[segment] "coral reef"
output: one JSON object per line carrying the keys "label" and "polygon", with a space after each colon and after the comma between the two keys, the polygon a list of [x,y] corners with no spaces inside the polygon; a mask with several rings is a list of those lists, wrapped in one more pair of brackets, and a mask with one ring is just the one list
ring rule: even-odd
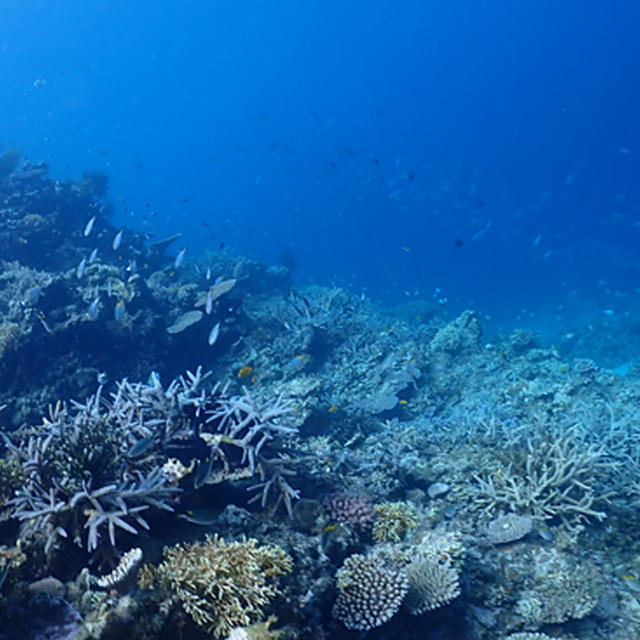
{"label": "coral reef", "polygon": [[[574,330],[553,348],[525,328],[506,335],[489,335],[474,310],[450,317],[445,306],[416,298],[392,310],[381,308],[365,295],[334,286],[291,287],[287,268],[265,266],[223,248],[196,259],[166,255],[179,235],[157,240],[111,223],[106,176],[89,172],[73,183],[52,180],[45,165],[22,164],[16,152],[0,156],[0,406],[4,405],[0,446],[0,623],[17,637],[165,638],[351,638],[361,630],[375,637],[543,640],[547,638],[627,640],[640,635],[640,546],[637,542],[640,495],[640,369],[633,362],[623,370],[606,370],[615,320],[593,321],[594,330]],[[133,583],[143,554],[147,565],[139,572],[144,591]]]}

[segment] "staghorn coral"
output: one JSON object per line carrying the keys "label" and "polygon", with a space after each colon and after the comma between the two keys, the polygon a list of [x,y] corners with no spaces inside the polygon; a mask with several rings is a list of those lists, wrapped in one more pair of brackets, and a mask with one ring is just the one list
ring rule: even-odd
{"label": "staghorn coral", "polygon": [[254,539],[226,542],[217,536],[207,537],[204,541],[164,548],[164,561],[156,567],[146,565],[139,573],[139,586],[144,589],[158,589],[176,597],[182,607],[196,623],[218,638],[228,636],[234,628],[249,625],[261,619],[265,607],[280,593],[276,584],[276,578],[291,571],[293,561],[281,548],[271,545],[261,545]]}
{"label": "staghorn coral", "polygon": [[121,380],[109,399],[104,398],[102,386],[84,402],[57,403],[39,428],[17,432],[12,440],[4,436],[11,458],[26,480],[5,505],[10,516],[22,522],[21,537],[43,535],[47,554],[68,539],[85,546],[90,553],[103,544],[115,549],[117,529],[133,534],[150,527],[142,513],[151,509],[172,511],[171,501],[181,489],[174,485],[181,479],[168,472],[167,462],[173,460],[170,470],[180,469],[181,477],[193,472],[193,489],[198,490],[202,485],[258,476],[259,482],[249,489],[259,490],[252,500],[261,500],[264,507],[271,494],[275,493],[275,506],[282,502],[291,514],[293,500],[299,496],[284,477],[294,473],[285,467],[273,445],[281,435],[295,431],[279,422],[289,411],[289,404],[281,398],[261,403],[246,392],[243,396],[230,396],[218,384],[206,390],[204,382],[210,376],[200,368],[176,379],[165,390],[155,375],[147,385]]}
{"label": "staghorn coral", "polygon": [[354,554],[348,557],[336,574],[336,583],[338,594],[332,613],[333,617],[339,620],[350,630],[368,631],[383,624],[392,618],[400,607],[409,588],[409,581],[404,570],[381,554],[372,553],[368,556]]}
{"label": "staghorn coral", "polygon": [[497,464],[482,475],[475,475],[474,504],[490,512],[505,507],[514,512],[542,520],[558,517],[565,525],[570,526],[591,518],[603,520],[607,515],[596,508],[597,503],[606,503],[609,494],[603,490],[598,490],[597,475],[610,466],[604,459],[604,449],[598,445],[583,443],[578,436],[578,428],[574,427],[563,433],[551,434],[540,431],[527,438],[525,442],[515,441],[497,455],[505,458],[507,464]]}
{"label": "staghorn coral", "polygon": [[372,536],[376,542],[400,542],[407,531],[417,526],[417,521],[414,507],[408,503],[404,502],[385,502],[374,506],[377,516],[372,531]]}

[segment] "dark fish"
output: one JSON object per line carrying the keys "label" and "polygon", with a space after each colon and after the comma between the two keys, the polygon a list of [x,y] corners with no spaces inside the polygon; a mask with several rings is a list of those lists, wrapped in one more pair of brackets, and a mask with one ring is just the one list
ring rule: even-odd
{"label": "dark fish", "polygon": [[178,514],[178,517],[190,523],[202,526],[209,526],[215,523],[217,519],[216,515],[212,510],[204,508],[197,508],[199,509],[189,510],[187,512]]}
{"label": "dark fish", "polygon": [[209,476],[213,466],[213,456],[209,455],[205,460],[200,462],[194,474],[194,487],[196,490],[202,487],[206,482]]}
{"label": "dark fish", "polygon": [[459,238],[455,240],[454,245],[458,248],[462,247],[463,245],[463,241]]}
{"label": "dark fish", "polygon": [[10,564],[8,561],[5,567],[0,574],[0,592],[9,572]]}
{"label": "dark fish", "polygon": [[155,439],[154,437],[146,437],[138,441],[131,446],[127,454],[128,458],[136,458],[141,456],[144,454],[153,446]]}

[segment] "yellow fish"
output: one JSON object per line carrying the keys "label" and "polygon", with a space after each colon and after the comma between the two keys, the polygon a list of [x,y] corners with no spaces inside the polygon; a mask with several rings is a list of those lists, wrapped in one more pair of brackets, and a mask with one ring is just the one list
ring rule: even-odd
{"label": "yellow fish", "polygon": [[239,378],[243,378],[249,376],[253,372],[253,368],[250,366],[244,366],[238,371],[237,376]]}

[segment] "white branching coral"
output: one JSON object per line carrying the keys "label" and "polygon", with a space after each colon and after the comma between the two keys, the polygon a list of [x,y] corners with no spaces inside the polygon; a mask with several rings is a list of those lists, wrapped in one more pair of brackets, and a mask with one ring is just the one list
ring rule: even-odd
{"label": "white branching coral", "polygon": [[117,383],[115,392],[107,400],[101,387],[83,403],[74,401],[55,403],[40,427],[4,436],[12,463],[18,466],[26,481],[4,505],[9,516],[21,521],[21,537],[38,537],[44,540],[46,554],[67,541],[74,541],[93,553],[101,545],[117,547],[116,532],[134,535],[151,528],[145,516],[153,510],[173,511],[174,494],[185,489],[185,476],[193,474],[192,488],[197,491],[202,485],[252,478],[256,493],[252,499],[260,502],[264,508],[269,500],[277,506],[282,502],[291,516],[293,501],[299,496],[288,480],[293,473],[278,454],[278,439],[297,430],[284,423],[291,410],[290,403],[282,397],[261,400],[246,392],[240,396],[228,395],[226,386],[204,384],[210,375],[199,367],[163,387],[157,375],[152,375],[148,383],[132,383],[125,379]]}
{"label": "white branching coral", "polygon": [[506,459],[506,464],[495,461],[484,474],[475,476],[474,503],[491,513],[504,509],[540,520],[546,520],[557,517],[569,526],[591,518],[603,520],[607,515],[596,506],[607,502],[608,494],[598,489],[597,475],[609,466],[604,457],[604,449],[596,444],[589,444],[580,440],[576,426],[562,433],[550,434],[542,431],[530,435],[524,442],[516,441],[509,447],[499,452],[500,458]]}
{"label": "white branching coral", "polygon": [[96,583],[99,588],[111,588],[123,582],[128,578],[141,562],[143,555],[142,548],[136,547],[131,549],[122,556],[117,566],[108,574],[97,578]]}

